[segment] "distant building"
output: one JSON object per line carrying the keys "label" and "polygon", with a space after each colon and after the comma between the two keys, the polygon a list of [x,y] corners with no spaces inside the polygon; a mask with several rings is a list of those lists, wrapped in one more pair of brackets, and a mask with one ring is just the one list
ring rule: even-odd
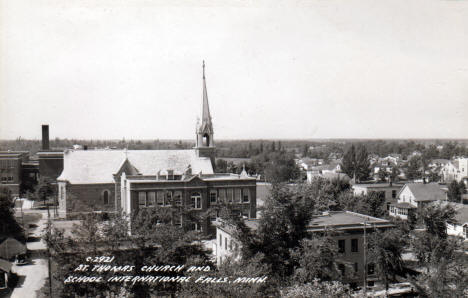
{"label": "distant building", "polygon": [[29,152],[25,151],[0,151],[0,188],[4,187],[10,190],[13,197],[19,196],[21,192],[21,186],[23,174],[23,168],[22,163],[29,161]]}
{"label": "distant building", "polygon": [[390,208],[390,204],[397,202],[397,197],[398,193],[402,188],[404,184],[390,183],[369,183],[365,184],[356,184],[352,185],[353,192],[355,196],[361,195],[365,195],[373,193],[377,193],[379,197],[385,198],[385,205],[387,210],[391,209]]}
{"label": "distant building", "polygon": [[209,233],[215,229],[211,224],[217,217],[216,213],[210,214],[209,218],[198,221],[184,215],[184,208],[202,215],[222,202],[233,204],[232,211],[248,218],[256,218],[256,179],[250,176],[244,171],[240,174],[214,173],[215,154],[214,133],[208,102],[204,70],[203,68],[203,103],[201,124],[197,122],[195,148],[185,150],[69,150],[64,153],[64,168],[57,180],[59,189],[59,211],[69,217],[75,213],[100,211],[113,212],[121,210],[128,216],[146,208],[161,207],[171,207],[177,211],[173,212],[172,220],[174,225],[188,226],[192,229]]}
{"label": "distant building", "polygon": [[63,169],[63,154],[64,156],[63,150],[51,150],[49,144],[49,125],[42,125],[42,149],[37,153],[39,161],[39,172],[40,176],[46,179],[55,183],[57,178],[61,173]]}
{"label": "distant building", "polygon": [[468,181],[468,158],[462,157],[451,160],[449,163],[448,163],[444,165],[441,172],[442,174],[442,181],[446,183],[448,183],[454,180],[458,182],[463,181],[465,182],[465,185]]}
{"label": "distant building", "polygon": [[313,179],[319,177],[317,178],[321,178],[329,180],[340,180],[350,183],[351,179],[348,175],[344,173],[334,172],[330,172],[318,173],[315,171],[307,171],[307,181],[308,183],[312,183]]}
{"label": "distant building", "polygon": [[446,201],[447,196],[445,191],[441,187],[439,184],[435,183],[406,183],[400,191],[398,195],[398,202],[390,205],[390,210],[389,214],[394,217],[398,217],[405,220],[408,218],[409,213],[421,208],[433,202],[438,201]]}
{"label": "distant building", "polygon": [[[327,212],[322,215],[314,216],[307,226],[308,233],[314,233],[323,234],[328,231],[334,231],[338,232],[335,238],[340,254],[337,259],[338,267],[341,272],[343,281],[356,284],[362,282],[364,278],[365,266],[368,274],[368,284],[371,285],[378,280],[374,264],[369,263],[364,266],[364,228],[367,234],[371,233],[377,230],[383,230],[395,227],[392,223],[386,220],[348,211],[334,211],[332,212]],[[213,250],[216,256],[216,260],[218,265],[222,263],[227,257],[240,258],[240,253],[241,243],[235,237],[235,228],[219,219],[216,223],[216,240],[214,244]],[[258,229],[259,221],[255,219],[246,219],[244,222],[250,229],[254,230]]]}

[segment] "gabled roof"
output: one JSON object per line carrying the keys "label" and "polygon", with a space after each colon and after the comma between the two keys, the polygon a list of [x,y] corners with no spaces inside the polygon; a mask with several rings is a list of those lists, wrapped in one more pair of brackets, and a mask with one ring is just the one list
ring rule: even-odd
{"label": "gabled roof", "polygon": [[433,201],[440,200],[442,201],[446,199],[446,193],[442,190],[440,185],[436,183],[426,183],[428,184],[420,183],[409,183],[404,186],[400,192],[406,187],[408,187],[414,196],[416,201]]}
{"label": "gabled roof", "polygon": [[213,174],[213,170],[210,159],[205,157],[197,157],[195,150],[188,150],[85,150],[70,150],[64,153],[64,168],[57,180],[62,181],[67,181],[73,184],[106,183],[113,183],[114,179],[113,175],[117,173],[123,165],[129,164],[142,175],[155,175],[158,171],[173,170],[175,175],[182,175],[187,167],[190,165],[193,173]]}

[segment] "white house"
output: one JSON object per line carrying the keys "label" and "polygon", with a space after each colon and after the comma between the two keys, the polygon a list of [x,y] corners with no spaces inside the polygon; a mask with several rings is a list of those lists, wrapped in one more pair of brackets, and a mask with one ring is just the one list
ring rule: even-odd
{"label": "white house", "polygon": [[410,212],[414,212],[414,209],[422,208],[424,206],[432,202],[437,201],[446,201],[447,196],[445,192],[438,183],[433,183],[406,183],[403,187],[398,194],[398,198],[397,203],[391,204],[389,212],[390,216],[397,217],[406,220]]}
{"label": "white house", "polygon": [[468,205],[466,205],[458,203],[450,203],[451,206],[457,211],[456,215],[456,219],[457,223],[455,224],[451,224],[447,223],[447,234],[450,235],[455,236],[462,237],[465,241],[468,240]]}
{"label": "white house", "polygon": [[444,165],[441,172],[442,176],[442,181],[445,182],[450,182],[453,180],[455,180],[459,182],[461,181],[465,181],[465,183],[468,179],[468,158],[462,157],[452,160]]}

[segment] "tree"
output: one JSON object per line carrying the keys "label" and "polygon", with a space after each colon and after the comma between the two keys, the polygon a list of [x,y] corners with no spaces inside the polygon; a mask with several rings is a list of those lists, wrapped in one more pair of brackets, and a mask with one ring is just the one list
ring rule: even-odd
{"label": "tree", "polygon": [[413,156],[408,162],[406,176],[407,179],[412,180],[418,179],[422,177],[421,166],[421,161],[420,157],[416,156]]}
{"label": "tree", "polygon": [[11,194],[10,190],[8,188],[0,187],[0,235],[11,237],[13,237],[21,241],[25,241],[24,240],[23,230],[16,220],[14,214],[14,203]]}
{"label": "tree", "polygon": [[461,202],[462,196],[462,195],[459,183],[455,180],[454,180],[448,185],[448,189],[447,196],[449,201],[453,202],[457,202],[457,203]]}
{"label": "tree", "polygon": [[400,231],[396,229],[384,231],[377,231],[369,236],[369,242],[370,246],[369,253],[369,262],[376,264],[377,273],[382,279],[385,284],[386,291],[388,291],[390,279],[394,281],[397,273],[401,272],[403,264],[402,257],[403,250],[406,243],[403,236]]}
{"label": "tree", "polygon": [[378,174],[379,180],[383,182],[385,182],[387,178],[388,174],[385,169],[386,168],[380,168]]}
{"label": "tree", "polygon": [[353,144],[346,152],[343,157],[341,166],[344,173],[351,177],[355,177],[357,181],[362,181],[368,179],[370,174],[370,164],[367,150],[364,145],[360,145],[356,148]]}
{"label": "tree", "polygon": [[337,281],[329,282],[316,279],[314,281],[309,283],[303,284],[296,284],[292,286],[282,289],[281,293],[281,297],[290,298],[302,298],[313,297],[334,298],[338,297],[342,298],[349,297],[353,297],[351,294],[351,290],[348,285],[345,285]]}
{"label": "tree", "polygon": [[385,198],[376,192],[371,192],[364,195],[360,195],[356,196],[351,193],[344,193],[340,194],[337,198],[337,210],[346,210],[368,215],[376,217],[381,217],[385,214],[386,210],[385,203]]}
{"label": "tree", "polygon": [[338,254],[338,248],[334,239],[332,239],[331,235],[322,236],[316,235],[310,239],[303,239],[299,248],[295,248],[293,255],[299,265],[295,271],[293,276],[293,280],[298,283],[301,284],[312,282],[317,279],[324,280],[334,280],[339,279],[340,275],[337,269],[337,265],[335,261]]}
{"label": "tree", "polygon": [[222,159],[216,159],[216,164],[215,169],[216,167],[216,172],[221,173],[226,173],[228,172],[227,168],[228,164],[226,160]]}

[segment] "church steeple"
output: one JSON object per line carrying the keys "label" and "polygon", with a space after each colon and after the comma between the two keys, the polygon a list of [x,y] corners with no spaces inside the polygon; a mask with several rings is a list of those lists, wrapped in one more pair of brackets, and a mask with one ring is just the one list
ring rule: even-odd
{"label": "church steeple", "polygon": [[203,60],[203,94],[202,115],[202,121],[199,127],[198,128],[198,133],[202,133],[213,134],[213,128],[212,121],[209,108],[208,97],[206,85],[205,68],[205,63]]}
{"label": "church steeple", "polygon": [[205,63],[203,60],[203,78],[203,92],[202,111],[202,115],[201,123],[197,122],[196,137],[196,147],[195,147],[198,157],[209,157],[211,160],[214,169],[215,154],[214,135],[213,125],[209,108],[207,89],[206,86],[205,67]]}

